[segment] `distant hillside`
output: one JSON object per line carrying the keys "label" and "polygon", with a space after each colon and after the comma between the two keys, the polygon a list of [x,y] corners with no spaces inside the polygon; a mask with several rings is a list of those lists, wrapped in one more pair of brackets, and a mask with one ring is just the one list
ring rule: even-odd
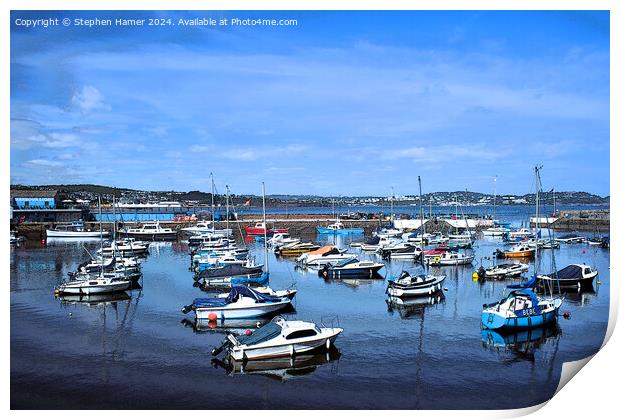
{"label": "distant hillside", "polygon": [[[113,197],[131,202],[177,201],[195,204],[211,204],[211,193],[195,190],[186,192],[168,191],[146,191],[89,184],[55,184],[37,186],[11,185],[11,189],[37,190],[46,189],[56,189],[67,196],[89,200],[96,200],[99,195],[106,202],[111,202]],[[385,205],[390,203],[390,198],[385,196],[374,196],[354,197],[340,196],[336,198],[312,195],[282,195],[268,195],[266,201],[269,206],[282,205],[293,207],[316,206],[331,206],[334,199],[338,205],[348,204],[353,205]],[[493,205],[494,195],[468,191],[454,191],[452,192],[435,192],[423,194],[422,199],[423,204],[451,205],[458,203],[465,205]],[[573,191],[563,192],[557,191],[555,195],[555,204],[610,204],[610,196],[603,197],[582,191],[578,192]],[[535,204],[535,194],[517,195],[504,194],[496,196],[495,201],[497,205],[528,205]],[[251,195],[239,195],[231,194],[232,201],[237,205],[250,201],[250,205],[260,206],[262,201],[261,196]],[[418,200],[418,195],[394,197],[394,205],[402,204],[406,205],[417,204]],[[542,204],[549,205],[553,204],[554,196],[553,192],[543,192],[540,196]],[[216,204],[225,204],[225,196],[218,190],[214,198]]]}

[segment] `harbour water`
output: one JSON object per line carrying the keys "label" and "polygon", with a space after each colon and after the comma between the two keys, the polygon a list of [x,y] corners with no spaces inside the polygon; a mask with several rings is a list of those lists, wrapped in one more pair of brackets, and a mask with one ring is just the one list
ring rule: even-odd
{"label": "harbour water", "polygon": [[[193,313],[183,315],[180,308],[206,293],[193,286],[187,245],[179,242],[153,243],[143,266],[142,288],[133,290],[127,298],[100,302],[68,301],[53,297],[53,287],[100,245],[96,242],[51,241],[46,244],[30,243],[11,249],[10,274],[11,306],[11,408],[268,409],[396,409],[498,409],[531,406],[551,398],[558,384],[563,362],[585,358],[598,351],[606,332],[609,303],[609,251],[585,244],[563,245],[558,251],[543,250],[539,272],[550,272],[553,257],[559,269],[570,263],[587,263],[600,272],[592,292],[568,293],[560,313],[570,312],[570,318],[560,317],[557,327],[506,335],[484,332],[480,325],[481,304],[497,301],[509,281],[472,281],[473,270],[500,245],[499,239],[479,238],[472,250],[477,256],[473,266],[430,269],[447,276],[442,296],[415,303],[405,308],[391,307],[386,302],[386,280],[323,280],[315,272],[296,269],[294,260],[270,258],[271,286],[276,289],[294,285],[299,291],[289,318],[340,323],[345,332],[336,341],[337,352],[275,363],[256,364],[227,369],[212,362],[211,348],[221,342],[225,333],[220,329],[194,325]],[[388,262],[381,272],[385,278],[397,276],[403,269],[413,273],[422,269],[412,262]],[[261,244],[248,243],[258,262],[265,258]],[[361,237],[337,237],[337,245],[344,247]],[[334,236],[305,238],[333,244]],[[378,259],[376,255],[364,254],[367,259]]]}

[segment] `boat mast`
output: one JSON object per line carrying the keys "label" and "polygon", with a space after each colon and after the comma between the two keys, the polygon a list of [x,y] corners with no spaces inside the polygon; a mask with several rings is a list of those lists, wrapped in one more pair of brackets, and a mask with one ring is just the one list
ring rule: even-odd
{"label": "boat mast", "polygon": [[425,231],[423,215],[422,202],[422,195],[421,178],[422,177],[418,176],[419,190],[419,199],[420,217],[421,227],[420,225],[422,232],[422,248],[424,245],[424,237]]}
{"label": "boat mast", "polygon": [[214,194],[214,185],[213,174],[211,171],[210,175],[211,181],[211,198],[212,218],[212,230],[214,234],[215,226],[215,213]]}
{"label": "boat mast", "polygon": [[101,263],[100,272],[101,277],[103,277],[103,272],[104,268],[103,263],[104,258],[103,243],[102,219],[101,204],[101,196],[99,196],[98,199],[99,214],[100,228],[100,236],[101,256]]}
{"label": "boat mast", "polygon": [[226,187],[226,227],[228,233],[229,227],[229,188],[227,184]]}
{"label": "boat mast", "polygon": [[262,194],[263,208],[264,240],[265,263],[266,272],[269,272],[269,259],[267,245],[267,227],[266,220],[265,199],[265,184],[266,183],[262,182]]}
{"label": "boat mast", "polygon": [[495,223],[496,215],[496,188],[497,174],[494,179],[494,190],[493,209],[493,220]]}
{"label": "boat mast", "polygon": [[393,226],[394,220],[394,210],[393,206],[394,194],[394,188],[395,187],[391,186],[391,222]]}

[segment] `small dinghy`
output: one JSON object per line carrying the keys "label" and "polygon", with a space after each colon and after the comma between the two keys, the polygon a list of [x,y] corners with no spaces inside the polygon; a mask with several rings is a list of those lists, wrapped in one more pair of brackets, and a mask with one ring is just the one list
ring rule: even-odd
{"label": "small dinghy", "polygon": [[242,285],[232,285],[230,293],[224,298],[215,297],[211,298],[198,298],[194,300],[192,304],[186,306],[181,310],[185,313],[194,311],[197,319],[221,319],[252,318],[259,317],[279,311],[283,309],[291,303],[290,299],[284,297],[280,297],[263,294],[256,291],[249,287]]}
{"label": "small dinghy", "polygon": [[318,274],[325,278],[359,277],[362,278],[370,278],[378,276],[378,271],[384,267],[384,264],[378,263],[371,261],[360,261],[356,258],[350,258],[333,264],[328,264],[324,266],[319,270]]}
{"label": "small dinghy", "polygon": [[429,295],[441,290],[442,284],[446,277],[443,275],[437,276],[421,274],[423,275],[414,276],[410,275],[407,271],[403,271],[399,277],[395,280],[388,280],[388,285],[386,292],[389,296],[404,297],[410,296]]}
{"label": "small dinghy", "polygon": [[301,321],[289,321],[281,317],[276,317],[270,322],[249,335],[237,336],[229,334],[221,346],[213,349],[212,354],[216,355],[226,348],[231,358],[235,360],[251,360],[283,357],[288,356],[292,357],[298,354],[307,353],[323,348],[330,349],[338,336],[343,332],[343,328],[319,326],[311,322]]}
{"label": "small dinghy", "polygon": [[506,329],[534,328],[549,324],[556,321],[558,312],[563,302],[562,298],[550,298],[542,299],[532,290],[528,289],[512,290],[507,296],[498,302],[483,305],[481,320],[484,327],[491,330]]}
{"label": "small dinghy", "polygon": [[514,277],[519,276],[529,270],[529,265],[524,263],[516,263],[514,264],[502,264],[490,267],[480,267],[477,272],[480,279],[502,279],[510,277]]}
{"label": "small dinghy", "polygon": [[538,281],[547,281],[551,284],[557,284],[561,287],[582,288],[582,287],[591,286],[594,278],[598,275],[598,271],[592,269],[589,265],[581,264],[572,264],[556,272],[550,274],[537,276]]}

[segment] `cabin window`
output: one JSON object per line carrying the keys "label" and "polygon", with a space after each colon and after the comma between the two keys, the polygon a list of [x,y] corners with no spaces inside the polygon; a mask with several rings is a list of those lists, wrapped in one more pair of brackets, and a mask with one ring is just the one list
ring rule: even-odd
{"label": "cabin window", "polygon": [[525,308],[525,301],[521,299],[518,299],[515,304],[515,310],[521,310]]}
{"label": "cabin window", "polygon": [[591,269],[589,267],[584,269],[584,274],[589,274],[591,273]]}
{"label": "cabin window", "polygon": [[295,331],[289,334],[286,338],[288,340],[307,337],[315,336],[317,333],[316,331],[311,329],[306,329],[308,330],[301,330]]}

